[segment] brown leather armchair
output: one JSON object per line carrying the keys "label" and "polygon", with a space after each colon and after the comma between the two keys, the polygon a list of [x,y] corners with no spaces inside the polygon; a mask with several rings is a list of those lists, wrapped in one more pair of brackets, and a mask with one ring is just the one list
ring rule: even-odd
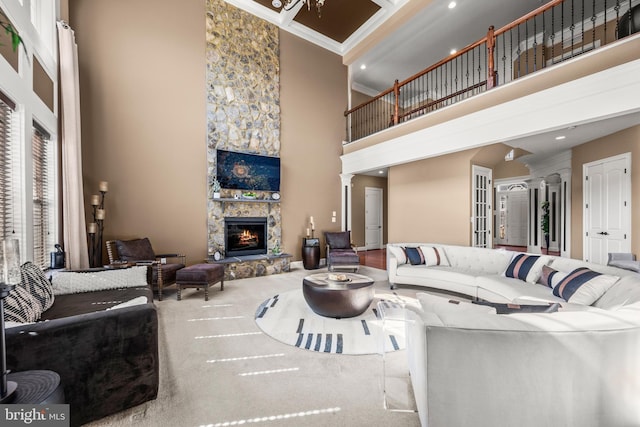
{"label": "brown leather armchair", "polygon": [[353,272],[357,272],[359,268],[359,258],[356,247],[351,242],[350,231],[345,231],[341,232],[325,232],[326,252],[326,256],[328,271],[349,270]]}
{"label": "brown leather armchair", "polygon": [[[186,266],[186,255],[176,253],[164,254],[155,254],[148,238],[140,238],[142,239],[124,240],[111,240],[106,242],[108,256],[110,264],[121,264],[130,263],[136,265],[148,265],[147,281],[153,289],[158,291],[158,298],[161,302],[162,296],[163,288],[176,283],[176,272]],[[165,260],[173,258],[180,262],[169,263]]]}

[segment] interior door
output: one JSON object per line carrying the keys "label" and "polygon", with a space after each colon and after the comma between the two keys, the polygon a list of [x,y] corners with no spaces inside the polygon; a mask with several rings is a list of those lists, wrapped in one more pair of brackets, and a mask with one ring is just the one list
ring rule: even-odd
{"label": "interior door", "polygon": [[608,253],[615,252],[630,252],[631,248],[630,239],[630,218],[631,192],[630,153],[621,156],[617,156],[584,165],[583,169],[584,207],[585,241],[583,258],[587,261],[602,264],[607,264]]}
{"label": "interior door", "polygon": [[367,250],[374,249],[381,249],[383,246],[383,190],[380,188],[365,187],[365,246]]}
{"label": "interior door", "polygon": [[492,213],[492,170],[481,166],[472,165],[472,214],[471,218],[472,228],[472,246],[477,247],[492,247]]}

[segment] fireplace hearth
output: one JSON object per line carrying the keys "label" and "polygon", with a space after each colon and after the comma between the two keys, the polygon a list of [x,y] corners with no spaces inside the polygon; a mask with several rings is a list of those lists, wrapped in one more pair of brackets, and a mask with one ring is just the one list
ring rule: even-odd
{"label": "fireplace hearth", "polygon": [[250,255],[267,254],[267,217],[224,217],[225,257],[236,257]]}

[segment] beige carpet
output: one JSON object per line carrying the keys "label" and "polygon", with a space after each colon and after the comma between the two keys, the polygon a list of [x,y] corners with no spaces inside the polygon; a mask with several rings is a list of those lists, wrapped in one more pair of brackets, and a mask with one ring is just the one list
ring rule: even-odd
{"label": "beige carpet", "polygon": [[[174,289],[170,288],[163,302],[157,302],[160,326],[160,391],[157,399],[95,422],[89,426],[232,426],[245,424],[281,426],[419,426],[418,414],[393,412],[383,409],[382,376],[382,359],[380,355],[341,355],[312,352],[284,344],[263,333],[255,324],[254,315],[257,307],[274,294],[300,288],[302,279],[309,271],[299,268],[289,273],[258,278],[227,281],[221,293],[218,285],[210,290],[210,301],[204,302],[204,292],[190,289],[183,291],[183,301],[177,301]],[[392,403],[399,406],[414,405],[410,388],[406,380],[406,349],[386,354],[387,371],[389,396]],[[375,278],[376,293],[389,293],[385,270],[362,267],[359,273]],[[398,295],[415,296],[415,290],[399,289]]]}

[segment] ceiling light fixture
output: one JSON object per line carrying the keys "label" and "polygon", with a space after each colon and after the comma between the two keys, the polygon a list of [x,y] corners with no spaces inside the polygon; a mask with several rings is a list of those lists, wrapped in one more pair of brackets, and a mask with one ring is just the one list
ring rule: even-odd
{"label": "ceiling light fixture", "polygon": [[366,65],[364,64],[363,63],[360,67],[361,70],[365,70],[366,69]]}
{"label": "ceiling light fixture", "polygon": [[451,9],[455,8],[457,4],[456,3],[455,1],[452,1],[448,4],[448,8]]}
{"label": "ceiling light fixture", "polygon": [[284,4],[281,0],[272,0],[272,7],[277,8],[283,7],[283,10],[288,11],[292,10],[296,6],[302,1],[304,1],[307,5],[309,11],[313,2],[319,16],[317,17],[321,17],[321,9],[324,4],[325,0],[288,0],[284,0]]}
{"label": "ceiling light fixture", "polygon": [[451,49],[450,54],[451,55],[455,54],[457,51],[456,49]]}
{"label": "ceiling light fixture", "polygon": [[555,137],[555,140],[562,140],[566,138],[567,137],[562,135],[560,136]]}

